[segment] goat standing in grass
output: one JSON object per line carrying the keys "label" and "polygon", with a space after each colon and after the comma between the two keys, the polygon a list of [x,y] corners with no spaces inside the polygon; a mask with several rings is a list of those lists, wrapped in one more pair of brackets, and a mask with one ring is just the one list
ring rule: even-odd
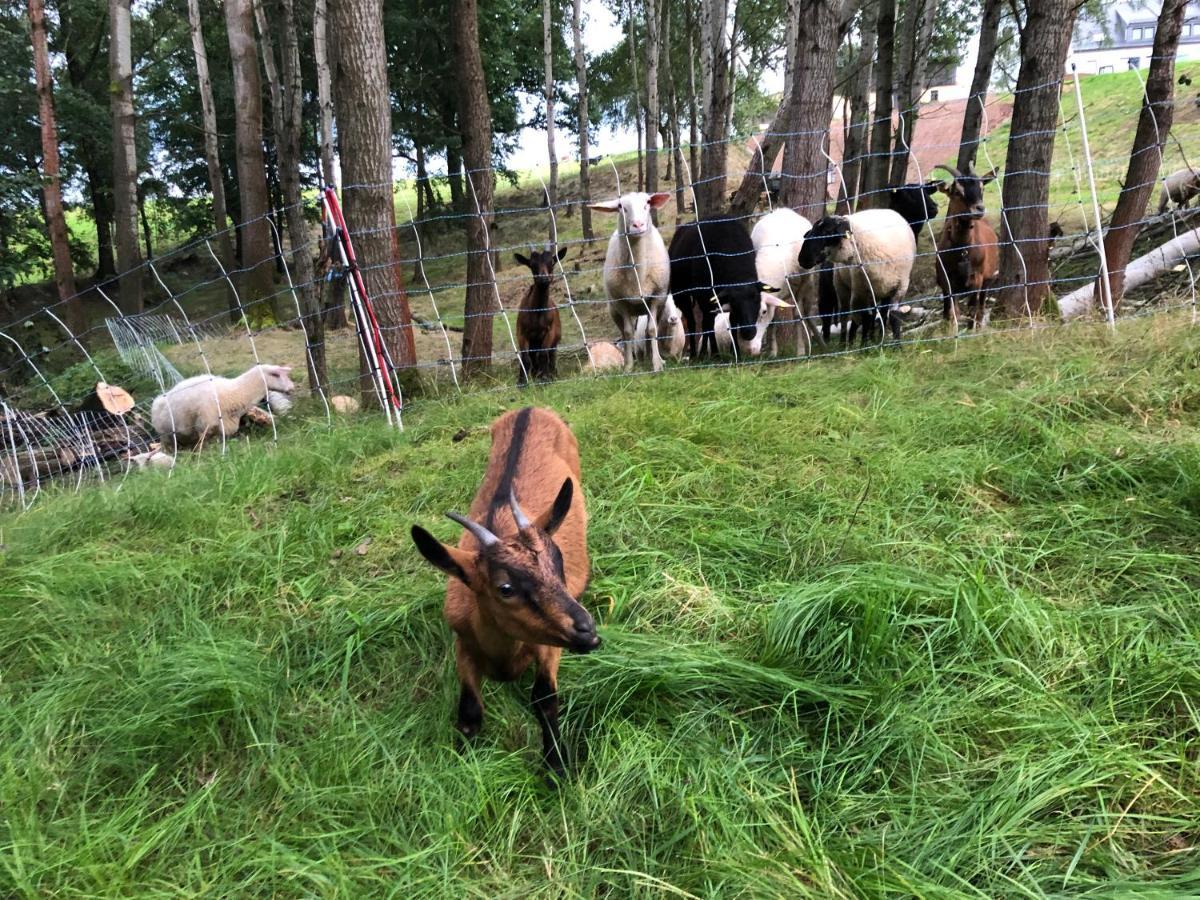
{"label": "goat standing in grass", "polygon": [[559,311],[552,298],[550,289],[555,277],[555,266],[566,256],[567,248],[561,248],[556,252],[552,249],[531,252],[528,258],[520,254],[514,254],[514,260],[532,271],[533,281],[521,301],[517,317],[517,331],[519,364],[518,383],[524,385],[529,378],[536,381],[553,380],[556,376],[556,355],[562,332]]}
{"label": "goat standing in grass", "polygon": [[966,174],[948,166],[939,166],[954,176],[951,182],[941,184],[939,188],[949,199],[945,220],[938,240],[935,266],[938,285],[943,294],[943,318],[958,323],[957,298],[963,296],[968,307],[972,326],[977,329],[985,324],[987,290],[994,282],[999,270],[999,242],[994,228],[984,219],[985,209],[983,188],[995,178],[995,170],[983,176],[974,174],[968,166]]}
{"label": "goat standing in grass", "polygon": [[[443,544],[416,524],[410,533],[421,555],[449,576],[444,615],[455,635],[455,658],[461,688],[456,727],[465,737],[473,737],[482,726],[483,708],[479,685],[484,677],[507,682],[517,679],[533,662],[537,669],[530,700],[542,730],[544,762],[557,774],[565,770],[558,720],[557,673],[563,647],[586,654],[601,645],[593,618],[578,601],[590,579],[586,534],[587,515],[579,482],[581,473],[576,439],[566,424],[551,409],[527,408],[504,414],[492,424],[492,448],[484,478],[466,518],[453,512],[446,514],[466,529],[456,548]],[[531,521],[524,512],[525,507],[536,515]]]}

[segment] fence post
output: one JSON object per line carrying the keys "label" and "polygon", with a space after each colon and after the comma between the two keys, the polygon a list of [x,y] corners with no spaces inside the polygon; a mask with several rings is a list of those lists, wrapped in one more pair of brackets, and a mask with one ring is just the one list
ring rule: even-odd
{"label": "fence post", "polygon": [[1076,65],[1072,62],[1072,71],[1075,93],[1081,128],[1082,148],[1086,163],[1088,178],[1097,233],[1097,247],[1100,261],[1101,297],[1105,307],[1106,318],[1110,328],[1115,328],[1115,323],[1106,253],[1104,246],[1103,227],[1095,181],[1084,107],[1082,99],[1079,77]]}

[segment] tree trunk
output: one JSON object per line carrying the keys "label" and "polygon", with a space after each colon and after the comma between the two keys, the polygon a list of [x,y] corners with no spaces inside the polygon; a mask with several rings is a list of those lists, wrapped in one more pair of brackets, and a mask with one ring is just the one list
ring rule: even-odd
{"label": "tree trunk", "polygon": [[65,304],[66,323],[76,337],[83,333],[85,326],[81,301],[76,295],[75,277],[70,253],[69,236],[62,202],[58,140],[51,71],[46,33],[43,0],[29,0],[28,7],[39,110],[42,156],[43,200],[53,257],[55,283],[59,299]]}
{"label": "tree trunk", "polygon": [[137,192],[137,206],[142,229],[145,248],[145,259],[150,260],[154,260],[154,255],[152,239],[152,231],[147,214],[145,192],[140,185]]}
{"label": "tree trunk", "polygon": [[558,182],[558,161],[555,146],[554,96],[555,84],[553,74],[553,37],[552,0],[543,0],[543,50],[545,74],[545,88],[547,146],[550,170],[550,178],[547,198],[550,210],[549,241],[554,242],[557,236],[555,221],[557,214]]}
{"label": "tree trunk", "polygon": [[334,139],[333,135],[334,105],[332,93],[332,79],[330,63],[327,0],[315,0],[313,27],[313,45],[317,82],[319,117],[319,149],[321,176],[324,185],[338,188],[334,157]]}
{"label": "tree trunk", "polygon": [[689,11],[688,20],[688,66],[689,144],[688,152],[689,168],[689,181],[694,195],[701,173],[699,152],[700,148],[699,125],[699,107],[695,73],[695,47],[697,26],[690,2],[687,6]]}
{"label": "tree trunk", "polygon": [[870,141],[870,153],[862,177],[866,187],[860,192],[860,206],[865,196],[867,209],[879,205],[879,193],[887,186],[890,173],[890,156],[892,145],[892,93],[894,80],[895,22],[896,0],[880,0],[877,22],[877,56],[874,74],[875,86],[875,106]]}
{"label": "tree trunk", "polygon": [[703,99],[701,163],[702,181],[697,190],[698,218],[708,218],[720,214],[726,207],[726,184],[729,88],[729,60],[726,30],[728,11],[728,0],[701,0],[701,45],[704,90]]}
{"label": "tree trunk", "polygon": [[[227,208],[223,177],[219,157],[218,131],[215,107],[206,49],[204,42],[198,0],[188,0],[189,24],[201,102],[205,154],[210,190],[212,194],[214,228],[222,264],[228,270],[234,266],[234,248],[231,234],[229,230]],[[236,295],[230,290],[228,297],[230,320],[236,322],[238,311]]]}
{"label": "tree trunk", "polygon": [[1109,274],[1110,297],[1115,312],[1123,296],[1126,268],[1149,201],[1159,178],[1163,148],[1173,122],[1173,96],[1175,60],[1188,0],[1165,0],[1159,16],[1142,107],[1122,191],[1110,221],[1104,244]]}
{"label": "tree trunk", "polygon": [[1077,0],[1028,0],[1026,21],[1021,33],[1021,65],[1016,87],[1002,194],[1005,215],[1001,231],[1000,277],[1009,281],[1000,294],[1001,309],[1010,316],[1039,314],[1049,288],[1047,202],[1054,141],[1057,131],[1061,81],[1077,8]]}
{"label": "tree trunk", "polygon": [[[416,358],[410,308],[404,288],[396,226],[392,174],[392,144],[391,111],[383,21],[382,0],[340,0],[331,7],[331,28],[338,36],[336,43],[335,98],[342,166],[345,219],[390,360],[395,367],[415,367]],[[375,402],[370,365],[360,349],[360,389],[364,403]]]}
{"label": "tree trunk", "polygon": [[120,305],[124,314],[137,314],[143,310],[141,261],[137,233],[137,166],[135,136],[136,123],[133,102],[130,0],[109,0],[110,40],[109,46],[110,74],[110,104],[113,126],[114,199],[116,226],[117,263],[121,273],[119,285]]}
{"label": "tree trunk", "polygon": [[274,48],[262,0],[252,0],[253,10],[257,31],[262,63],[266,77],[271,106],[271,142],[274,146],[277,158],[279,152],[278,148],[284,131],[283,116],[283,105],[280,74],[275,55]]}
{"label": "tree trunk", "polygon": [[668,103],[669,109],[667,117],[669,140],[671,147],[675,187],[675,226],[679,225],[685,204],[681,124],[678,92],[673,68],[671,52],[672,45],[671,32],[671,0],[661,0],[662,26],[661,30],[662,66],[666,74]]}
{"label": "tree trunk", "polygon": [[98,151],[95,146],[95,141],[90,139],[80,141],[81,157],[84,157],[84,170],[88,187],[88,195],[93,211],[93,217],[97,232],[97,265],[96,276],[98,280],[107,280],[116,275],[116,266],[113,243],[113,197],[110,183],[95,160]]}
{"label": "tree trunk", "polygon": [[238,227],[241,273],[238,284],[243,308],[249,312],[252,321],[261,321],[265,318],[261,304],[269,302],[274,290],[272,249],[267,217],[269,206],[263,145],[261,88],[251,0],[224,0],[224,12],[232,66],[235,111],[236,163],[241,222]]}
{"label": "tree trunk", "polygon": [[861,190],[866,161],[865,156],[869,140],[871,125],[870,94],[873,61],[876,43],[876,17],[872,8],[868,5],[863,11],[860,27],[860,43],[850,93],[851,112],[844,144],[842,174],[846,187],[848,211],[854,208]]}
{"label": "tree trunk", "polygon": [[839,38],[839,17],[841,4],[835,0],[811,0],[799,22],[794,81],[789,92],[786,130],[789,134],[784,146],[783,171],[785,175],[781,189],[781,203],[813,221],[823,217],[828,194],[828,162],[822,151],[827,143],[835,81],[835,67]]}
{"label": "tree trunk", "polygon": [[890,184],[900,185],[908,181],[908,167],[919,114],[920,99],[924,92],[930,45],[937,9],[936,0],[910,0],[910,8],[915,10],[913,24],[915,31],[908,37],[907,56],[903,78],[901,82],[900,120],[890,172]]}
{"label": "tree trunk", "polygon": [[979,34],[979,49],[964,118],[957,164],[959,171],[966,172],[974,162],[978,148],[983,116],[983,106],[986,102],[996,51],[1000,20],[1003,12],[1003,0],[984,0],[983,13]]}
{"label": "tree trunk", "polygon": [[478,203],[478,215],[467,218],[468,251],[462,356],[464,374],[469,377],[485,370],[492,362],[492,326],[495,307],[494,275],[489,257],[493,199],[493,181],[491,165],[492,119],[479,42],[477,0],[451,0],[451,15],[459,94],[459,118],[463,140],[463,153],[474,193],[472,204]]}
{"label": "tree trunk", "polygon": [[308,371],[310,392],[315,395],[322,393],[327,382],[323,321],[314,282],[314,272],[308,227],[304,215],[301,178],[302,130],[304,118],[304,101],[298,31],[293,0],[280,0],[283,121],[284,130],[279,144],[281,179],[295,276],[298,311],[307,346],[306,362]]}
{"label": "tree trunk", "polygon": [[[655,194],[658,190],[658,134],[660,126],[659,93],[658,77],[660,48],[659,43],[659,18],[656,0],[644,0],[644,10],[646,34],[645,56],[646,60],[646,192]],[[657,209],[651,209],[651,219],[658,225]],[[670,0],[663,0],[664,4]]]}
{"label": "tree trunk", "polygon": [[633,92],[632,105],[637,142],[637,191],[645,191],[644,142],[641,95],[638,76],[636,32],[636,20],[633,0],[629,0],[628,7],[628,39],[629,45]]}
{"label": "tree trunk", "polygon": [[574,50],[574,62],[578,93],[578,124],[580,164],[581,218],[584,239],[590,242],[594,239],[591,210],[588,205],[591,201],[590,182],[590,153],[587,72],[586,59],[583,48],[581,33],[582,29],[582,0],[573,0],[572,11],[572,27]]}

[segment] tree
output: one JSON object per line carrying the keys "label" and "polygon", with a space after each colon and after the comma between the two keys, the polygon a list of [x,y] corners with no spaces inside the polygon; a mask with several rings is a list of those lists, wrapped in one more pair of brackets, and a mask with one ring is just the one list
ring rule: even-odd
{"label": "tree", "polygon": [[[416,355],[408,298],[404,290],[396,225],[392,173],[392,138],[387,60],[381,0],[340,0],[332,5],[331,29],[337,35],[334,92],[342,164],[345,219],[390,360],[397,367],[415,367]],[[365,403],[375,398],[369,362],[360,351],[360,389]]]}
{"label": "tree", "polygon": [[454,57],[459,73],[458,83],[459,93],[458,114],[461,125],[463,154],[479,215],[469,217],[467,230],[468,250],[462,355],[464,373],[469,377],[490,366],[492,353],[492,321],[495,310],[494,275],[489,257],[493,199],[493,178],[490,165],[491,159],[492,122],[479,39],[477,0],[451,0],[451,14],[454,30]]}
{"label": "tree", "polygon": [[982,16],[980,25],[978,55],[965,111],[958,158],[956,167],[965,173],[973,163],[977,152],[983,116],[983,106],[986,102],[997,46],[999,27],[1003,9],[1003,0],[983,0]]}
{"label": "tree", "polygon": [[263,149],[261,83],[259,75],[259,62],[255,39],[251,0],[224,0],[224,10],[232,67],[235,113],[237,181],[239,192],[241,222],[238,226],[241,270],[240,291],[243,306],[257,311],[274,293],[271,239],[267,219],[269,206]]}
{"label": "tree", "polygon": [[636,19],[633,0],[628,1],[627,19],[628,35],[627,40],[630,59],[630,69],[632,80],[632,108],[637,139],[637,191],[645,190],[645,177],[643,149],[645,145],[641,99],[638,75],[638,59],[636,37]]}
{"label": "tree", "polygon": [[892,146],[892,95],[894,79],[895,25],[896,0],[880,0],[876,27],[877,39],[877,55],[874,74],[875,84],[875,104],[870,139],[870,153],[862,176],[863,186],[860,196],[860,205],[865,195],[867,208],[877,204],[881,191],[887,186],[890,175],[890,161]]}
{"label": "tree", "polygon": [[595,237],[592,225],[591,209],[590,174],[589,112],[588,106],[587,65],[584,53],[581,34],[582,28],[581,0],[572,0],[572,13],[573,57],[578,92],[577,109],[580,162],[581,218],[584,239],[590,242]]}
{"label": "tree", "polygon": [[1001,306],[1008,315],[1039,314],[1049,287],[1047,204],[1054,140],[1056,134],[1062,76],[1079,0],[1027,0],[1025,20],[1020,30],[1021,65],[1016,87],[1001,201],[1005,212],[1001,233],[1000,277],[1010,279],[999,295]]}
{"label": "tree", "polygon": [[681,122],[681,115],[676,78],[672,61],[672,14],[672,0],[661,0],[662,20],[661,37],[662,59],[662,68],[666,74],[668,105],[667,119],[669,139],[672,149],[676,199],[675,218],[675,226],[680,223],[685,206]]}
{"label": "tree", "polygon": [[[221,169],[216,111],[198,0],[188,0],[188,11],[190,31],[201,105],[205,155],[210,190],[212,195],[213,221],[223,265],[227,268],[233,267],[234,259],[233,243],[229,230],[223,177]],[[237,309],[236,297],[230,293],[230,319],[236,321]]]}
{"label": "tree", "polygon": [[[658,134],[660,122],[659,95],[659,19],[656,0],[644,0],[643,5],[646,34],[645,56],[646,60],[646,127],[645,131],[646,157],[646,183],[645,190],[649,193],[658,192]],[[651,209],[651,216],[657,225],[657,210]],[[670,0],[661,0],[665,3]]]}
{"label": "tree", "polygon": [[729,65],[727,34],[728,0],[701,0],[700,34],[702,75],[702,146],[700,152],[700,174],[693,172],[693,179],[699,177],[701,181],[696,190],[697,217],[710,217],[719,213],[726,205],[726,176],[728,145]]}
{"label": "tree", "polygon": [[45,24],[43,0],[29,0],[28,5],[41,130],[43,194],[45,213],[53,256],[55,281],[59,299],[66,303],[67,323],[75,335],[81,334],[84,328],[82,309],[76,290],[73,264],[71,259],[67,226],[62,201],[58,139],[48,45]]}
{"label": "tree", "polygon": [[318,90],[317,95],[319,111],[319,154],[322,179],[326,186],[337,187],[333,143],[334,104],[332,94],[332,79],[328,46],[327,0],[315,0],[313,26],[313,44]]}
{"label": "tree", "polygon": [[109,12],[111,27],[110,52],[111,107],[113,131],[114,186],[117,262],[121,274],[119,284],[121,309],[126,314],[141,313],[143,306],[139,251],[137,233],[137,160],[135,138],[135,116],[133,102],[130,0],[109,0]]}
{"label": "tree", "polygon": [[935,0],[907,0],[901,35],[903,42],[899,80],[899,106],[900,116],[890,168],[890,184],[897,185],[906,183],[911,146],[919,114],[919,101],[925,90],[925,80],[938,4]]}
{"label": "tree", "polygon": [[546,108],[545,114],[550,175],[547,200],[551,211],[550,241],[556,240],[557,235],[554,223],[558,193],[558,163],[555,146],[554,96],[555,88],[553,73],[553,31],[552,0],[543,0],[543,27],[545,79],[545,88],[544,92]]}
{"label": "tree", "polygon": [[1109,291],[1114,311],[1123,296],[1126,268],[1148,204],[1157,182],[1162,162],[1162,150],[1173,123],[1174,102],[1173,97],[1175,60],[1188,0],[1165,0],[1160,11],[1142,107],[1123,187],[1104,239],[1104,246],[1109,276]]}
{"label": "tree", "polygon": [[859,29],[860,41],[850,88],[851,117],[846,132],[843,155],[842,178],[845,183],[847,211],[860,194],[866,161],[864,157],[869,142],[871,126],[870,95],[872,64],[876,46],[876,16],[872,6],[866,5],[862,12]]}

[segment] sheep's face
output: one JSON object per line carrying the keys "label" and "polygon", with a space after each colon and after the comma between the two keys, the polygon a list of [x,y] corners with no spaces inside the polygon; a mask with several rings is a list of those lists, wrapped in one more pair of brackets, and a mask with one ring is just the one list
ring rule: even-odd
{"label": "sheep's face", "polygon": [[826,216],[815,223],[812,228],[805,236],[798,259],[801,268],[812,269],[827,259],[831,251],[838,247],[850,232],[850,225],[847,217],[835,216]]}
{"label": "sheep's face", "polygon": [[926,222],[938,216],[939,207],[932,195],[941,189],[941,181],[931,181],[921,184],[906,184],[890,190],[888,194],[888,207],[898,213],[913,227],[915,232]]}
{"label": "sheep's face", "polygon": [[662,207],[670,198],[669,193],[663,192],[652,194],[641,192],[631,192],[613,200],[590,204],[590,208],[602,212],[617,212],[620,216],[617,233],[629,237],[639,237],[644,234],[653,226],[650,211]]}
{"label": "sheep's face", "polygon": [[509,497],[517,532],[500,538],[483,525],[452,513],[448,515],[473,534],[481,547],[476,553],[440,543],[421,527],[413,525],[412,537],[420,553],[433,565],[470,587],[483,618],[506,636],[528,644],[561,647],[586,654],[601,644],[592,615],[566,591],[563,557],[553,538],[569,511],[573,496],[573,482],[566,479],[552,507],[535,521],[530,523],[521,511],[514,494]]}
{"label": "sheep's face", "polygon": [[765,340],[766,333],[776,314],[780,308],[793,308],[791,304],[763,291],[760,295],[760,304],[752,337],[748,341],[743,337],[739,336],[739,346],[742,352],[752,357],[756,357],[761,354]]}
{"label": "sheep's face", "polygon": [[556,266],[567,254],[568,248],[564,247],[557,250],[549,249],[542,251],[532,251],[528,258],[516,252],[513,257],[518,263],[529,268],[533,275],[535,284],[548,285],[556,278]]}
{"label": "sheep's face", "polygon": [[729,314],[729,325],[732,336],[744,344],[754,340],[758,326],[760,307],[760,284],[755,282],[750,284],[729,286],[720,288],[716,291],[720,307]]}
{"label": "sheep's face", "polygon": [[286,394],[292,393],[295,389],[295,385],[289,375],[291,366],[262,366],[261,370],[265,380],[268,391],[273,391]]}

